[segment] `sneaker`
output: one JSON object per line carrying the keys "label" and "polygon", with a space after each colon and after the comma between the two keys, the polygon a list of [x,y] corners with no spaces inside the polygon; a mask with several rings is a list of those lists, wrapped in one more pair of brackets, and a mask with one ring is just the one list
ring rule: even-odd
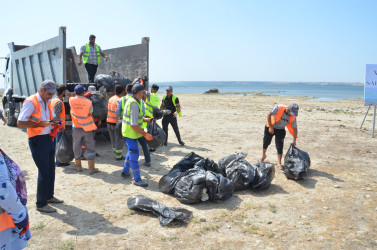
{"label": "sneaker", "polygon": [[56,197],[52,197],[51,199],[47,200],[47,203],[62,203],[65,201],[57,199]]}
{"label": "sneaker", "polygon": [[151,148],[150,147],[149,152],[155,152],[157,150],[153,148]]}
{"label": "sneaker", "polygon": [[121,177],[125,178],[131,175],[129,174],[131,173],[127,173],[121,172]]}
{"label": "sneaker", "polygon": [[143,165],[150,167],[151,165],[151,163],[149,162],[144,162]]}
{"label": "sneaker", "polygon": [[46,213],[53,213],[58,211],[54,208],[48,205],[46,205],[43,207],[37,208],[38,211]]}
{"label": "sneaker", "polygon": [[116,158],[117,161],[125,160],[125,157],[123,156],[119,158]]}
{"label": "sneaker", "polygon": [[148,183],[147,183],[142,180],[141,180],[137,182],[135,181],[134,180],[134,185],[142,187],[148,187]]}
{"label": "sneaker", "polygon": [[99,172],[101,171],[97,168],[93,168],[95,169],[90,169],[89,171],[89,175],[91,175]]}
{"label": "sneaker", "polygon": [[183,146],[184,145],[186,144],[181,140],[177,141],[179,142],[179,144]]}
{"label": "sneaker", "polygon": [[61,167],[70,166],[70,163],[58,163],[60,164],[56,164],[56,166]]}

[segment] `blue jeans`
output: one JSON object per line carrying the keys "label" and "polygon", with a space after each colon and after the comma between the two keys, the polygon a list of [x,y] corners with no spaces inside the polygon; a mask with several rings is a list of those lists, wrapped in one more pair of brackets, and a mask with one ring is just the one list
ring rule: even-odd
{"label": "blue jeans", "polygon": [[132,139],[124,137],[127,145],[128,150],[124,163],[123,173],[128,174],[131,167],[131,171],[134,179],[137,182],[141,180],[140,173],[140,171],[138,161],[139,155],[138,140],[136,139]]}
{"label": "blue jeans", "polygon": [[37,203],[36,201],[37,208],[47,205],[47,200],[52,198],[54,194],[55,170],[55,145],[50,135],[42,135],[36,136],[29,138],[29,146],[35,163],[38,169],[37,194]]}
{"label": "blue jeans", "polygon": [[[56,135],[55,140],[55,146],[57,146],[63,134],[62,132],[58,132]],[[56,165],[62,164],[61,163],[61,161],[60,163],[56,157]]]}
{"label": "blue jeans", "polygon": [[145,162],[150,163],[151,161],[150,153],[148,148],[147,139],[143,136],[139,138],[138,139],[138,140],[142,148],[145,160]]}

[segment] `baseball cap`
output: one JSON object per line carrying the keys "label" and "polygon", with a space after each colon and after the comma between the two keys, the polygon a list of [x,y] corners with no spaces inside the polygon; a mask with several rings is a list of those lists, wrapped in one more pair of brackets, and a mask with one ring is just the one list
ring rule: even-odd
{"label": "baseball cap", "polygon": [[171,86],[169,86],[165,89],[168,91],[172,91],[173,89],[173,87]]}
{"label": "baseball cap", "polygon": [[94,38],[96,38],[96,36],[92,34],[89,36],[89,39]]}
{"label": "baseball cap", "polygon": [[136,93],[142,90],[146,90],[145,89],[143,86],[143,85],[136,83],[138,84],[134,84],[132,88],[132,93]]}
{"label": "baseball cap", "polygon": [[292,103],[288,105],[290,106],[288,107],[290,112],[292,116],[298,116],[298,113],[299,107],[296,103]]}
{"label": "baseball cap", "polygon": [[150,87],[153,89],[154,89],[158,90],[159,88],[159,86],[155,84],[154,84]]}
{"label": "baseball cap", "polygon": [[74,89],[74,92],[77,94],[81,94],[85,91],[85,87],[81,85],[76,85]]}
{"label": "baseball cap", "polygon": [[88,88],[88,92],[92,93],[96,91],[96,87],[92,85],[91,84]]}
{"label": "baseball cap", "polygon": [[50,80],[46,80],[42,82],[40,88],[42,88],[46,90],[51,93],[55,93],[57,92],[56,89],[56,83],[54,81]]}

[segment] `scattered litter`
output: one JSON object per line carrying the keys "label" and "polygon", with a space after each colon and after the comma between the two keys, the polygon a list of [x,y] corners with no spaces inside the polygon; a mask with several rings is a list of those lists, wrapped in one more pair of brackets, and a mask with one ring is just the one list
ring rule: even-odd
{"label": "scattered litter", "polygon": [[168,207],[150,198],[146,197],[142,195],[136,195],[127,199],[127,206],[133,210],[147,212],[152,213],[158,217],[160,221],[160,225],[165,226],[172,222],[172,221],[176,221],[184,223],[192,218],[192,212],[186,209],[178,207]]}

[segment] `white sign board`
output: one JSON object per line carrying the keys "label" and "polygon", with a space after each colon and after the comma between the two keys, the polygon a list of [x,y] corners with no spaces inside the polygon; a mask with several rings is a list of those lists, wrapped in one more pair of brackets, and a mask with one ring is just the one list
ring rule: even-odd
{"label": "white sign board", "polygon": [[367,64],[366,67],[366,71],[364,89],[364,105],[367,106],[377,106],[377,64]]}

